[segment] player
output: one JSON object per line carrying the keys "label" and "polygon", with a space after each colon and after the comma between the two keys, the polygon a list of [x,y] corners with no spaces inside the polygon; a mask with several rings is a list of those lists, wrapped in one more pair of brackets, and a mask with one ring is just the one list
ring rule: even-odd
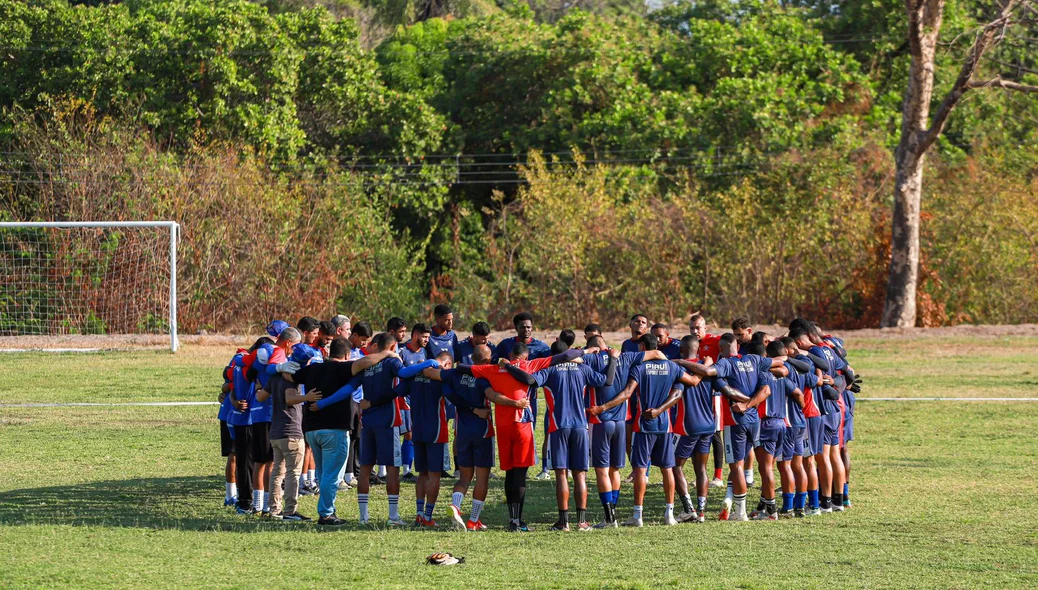
{"label": "player", "polygon": [[[709,366],[719,359],[719,351],[720,335],[707,333],[705,316],[698,313],[692,313],[689,322],[690,335],[696,336],[699,341],[699,355],[705,365]],[[710,482],[710,487],[721,488],[726,487],[722,477],[722,472],[724,455],[723,451],[721,397],[715,397],[715,414],[717,418],[716,430],[712,443],[713,462],[714,470],[713,478]]]}
{"label": "player", "polygon": [[[549,479],[553,464],[549,432],[550,434],[549,421],[546,417],[544,421],[544,437],[542,445],[542,470],[535,478],[539,480],[545,480]],[[576,339],[575,331],[568,329],[563,329],[552,346],[552,354],[555,354],[556,343],[560,352],[572,348]],[[551,410],[546,410],[545,417],[546,415]]]}
{"label": "player", "polygon": [[621,344],[621,352],[639,352],[638,343],[642,335],[649,333],[649,320],[644,314],[636,314],[630,318],[629,327],[632,335]]}
{"label": "player", "polygon": [[408,326],[405,320],[399,317],[394,316],[387,321],[386,331],[391,334],[399,345],[402,345],[407,337],[408,331]]}
{"label": "player", "polygon": [[[401,416],[401,424],[399,428],[403,441],[401,447],[401,459],[404,472],[401,477],[401,481],[416,483],[418,478],[412,471],[412,465],[414,458],[414,449],[412,433],[412,417],[409,397],[405,395],[397,398],[396,403]],[[431,334],[430,328],[425,323],[416,323],[411,330],[411,339],[398,351],[405,367],[422,363],[430,359],[428,350]]]}
{"label": "player", "polygon": [[652,325],[650,332],[657,338],[659,349],[670,359],[674,359],[681,358],[681,342],[670,337],[669,326],[662,323],[657,323]]}
{"label": "player", "polygon": [[513,324],[517,336],[503,339],[496,348],[494,361],[510,358],[511,353],[515,343],[519,342],[526,345],[528,352],[528,360],[534,360],[550,356],[550,345],[533,337],[533,315],[528,312],[520,312],[513,317]]}
{"label": "player", "polygon": [[592,346],[591,342],[594,337],[601,337],[602,335],[601,327],[598,324],[592,323],[585,326],[584,331],[584,335],[586,343],[585,346],[587,348],[591,348]]}
{"label": "player", "polygon": [[352,332],[352,325],[350,317],[342,314],[337,314],[330,320],[335,329],[335,337],[340,337],[349,340]]}
{"label": "player", "polygon": [[[361,413],[359,405],[363,398],[363,392],[362,387],[358,387],[353,393],[353,399],[352,408],[348,459],[337,482],[340,489],[352,489],[360,477],[359,452],[359,447],[361,432]],[[350,346],[347,359],[355,361],[365,356],[365,350],[374,334],[371,325],[365,321],[361,321],[351,328],[351,332],[348,339]],[[371,479],[372,474],[364,474],[365,478]]]}
{"label": "player", "polygon": [[436,358],[443,352],[447,352],[453,357],[457,345],[459,341],[457,336],[453,329],[454,316],[450,307],[444,304],[440,304],[434,307],[434,322],[427,347],[429,358]]}
{"label": "player", "polygon": [[823,375],[823,386],[819,388],[822,396],[814,396],[814,401],[820,415],[816,421],[808,420],[809,435],[818,471],[820,501],[818,513],[829,513],[833,512],[832,491],[837,482],[842,488],[842,475],[838,475],[838,470],[842,473],[842,464],[834,465],[832,460],[834,447],[838,459],[839,427],[840,412],[838,402],[839,392],[831,386],[835,383],[825,349],[833,358],[837,357],[832,351],[813,344],[806,328],[797,327],[790,330],[789,337],[793,339],[798,349],[803,350]]}
{"label": "player", "polygon": [[247,377],[254,358],[254,352],[262,346],[272,345],[275,341],[268,337],[261,337],[248,349],[248,354],[232,358],[231,365],[232,387],[227,391],[232,408],[227,418],[228,425],[233,432],[234,450],[236,458],[236,478],[238,485],[238,500],[236,511],[238,515],[251,515],[261,511],[263,503],[253,504],[255,497],[253,486],[255,479],[255,465],[251,458],[252,440],[251,418],[252,408],[255,404],[255,380]]}
{"label": "player", "polygon": [[[792,339],[784,336],[768,346],[769,357],[787,359],[787,365],[790,369],[789,378],[801,393],[798,398],[794,392],[787,401],[787,415],[789,423],[783,441],[783,449],[779,464],[780,474],[793,480],[792,500],[788,495],[791,491],[783,479],[783,505],[779,513],[780,517],[793,516],[799,518],[805,517],[805,507],[809,486],[814,490],[814,496],[817,497],[817,477],[807,436],[807,419],[805,415],[810,388],[817,387],[820,371],[801,372],[788,365],[788,358],[797,356],[798,352]],[[810,476],[805,465],[810,460]]]}
{"label": "player", "polygon": [[235,360],[245,356],[249,351],[245,349],[239,348],[223,372],[224,380],[218,400],[220,404],[218,419],[220,423],[221,454],[225,459],[225,494],[224,507],[236,506],[238,499],[236,480],[236,463],[234,449],[233,426],[229,426],[227,421],[230,415],[234,410],[229,392],[233,389]]}
{"label": "player", "polygon": [[747,317],[737,317],[732,322],[732,333],[736,338],[739,354],[743,354],[743,347],[752,340],[753,332],[752,325]]}

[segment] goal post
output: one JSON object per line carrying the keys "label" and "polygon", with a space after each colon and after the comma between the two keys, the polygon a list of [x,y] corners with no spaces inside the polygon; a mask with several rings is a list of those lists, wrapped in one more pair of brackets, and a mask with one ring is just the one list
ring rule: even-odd
{"label": "goal post", "polygon": [[172,221],[61,221],[57,222],[0,222],[0,348],[10,348],[7,343],[13,340],[18,348],[45,349],[52,347],[38,345],[40,341],[55,336],[72,337],[169,334],[169,349],[175,353],[179,347],[177,331],[177,252],[179,225]]}

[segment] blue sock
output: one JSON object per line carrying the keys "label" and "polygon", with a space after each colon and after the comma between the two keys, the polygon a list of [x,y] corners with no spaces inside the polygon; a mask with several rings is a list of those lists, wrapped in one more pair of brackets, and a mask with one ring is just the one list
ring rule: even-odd
{"label": "blue sock", "polygon": [[808,494],[810,505],[812,509],[820,507],[819,490],[808,490],[807,494]]}
{"label": "blue sock", "polygon": [[425,520],[432,520],[432,516],[435,508],[435,503],[431,502],[425,505]]}
{"label": "blue sock", "polygon": [[414,448],[413,441],[409,440],[404,440],[401,446],[401,450],[402,466],[406,468],[405,472],[409,471],[414,459]]}
{"label": "blue sock", "polygon": [[793,506],[794,500],[794,493],[782,493],[782,504],[781,511],[786,512],[791,511]]}
{"label": "blue sock", "polygon": [[803,510],[805,507],[807,495],[807,492],[797,492],[794,497],[793,508]]}
{"label": "blue sock", "polygon": [[612,493],[612,503],[617,506],[620,495],[620,490],[614,490],[610,493]]}
{"label": "blue sock", "polygon": [[424,512],[425,508],[425,502],[424,498],[416,498],[416,514],[421,516]]}
{"label": "blue sock", "polygon": [[599,492],[600,502],[604,505],[612,503],[613,491],[607,492]]}
{"label": "blue sock", "polygon": [[849,500],[849,485],[850,484],[846,483],[843,486],[843,496],[844,500]]}

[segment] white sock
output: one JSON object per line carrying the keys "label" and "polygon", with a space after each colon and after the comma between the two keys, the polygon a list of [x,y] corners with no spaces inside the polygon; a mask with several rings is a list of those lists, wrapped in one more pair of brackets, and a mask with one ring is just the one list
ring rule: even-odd
{"label": "white sock", "polygon": [[633,518],[638,519],[642,518],[642,511],[643,507],[640,505],[637,505],[633,506],[633,515],[632,513]]}
{"label": "white sock", "polygon": [[369,519],[368,506],[369,494],[358,494],[358,502],[360,517],[360,521],[366,521]]}
{"label": "white sock", "polygon": [[389,520],[399,520],[399,495],[390,494],[388,495],[389,511]]}
{"label": "white sock", "polygon": [[307,479],[306,474],[304,474],[299,477],[299,489],[301,490],[306,487],[307,487],[308,483]]}
{"label": "white sock", "polygon": [[460,492],[454,492],[452,495],[452,505],[460,510],[464,499],[464,494]]}
{"label": "white sock", "polygon": [[670,503],[672,504],[666,504],[665,513],[665,519],[669,519],[674,517],[673,516],[674,504]]}
{"label": "white sock", "polygon": [[270,511],[270,492],[263,492],[263,511]]}
{"label": "white sock", "polygon": [[306,477],[308,481],[308,483],[312,485],[316,483],[316,471],[314,470],[307,470],[306,475]]}
{"label": "white sock", "polygon": [[387,474],[386,468],[384,465],[380,465],[378,468],[378,477],[386,478]]}
{"label": "white sock", "polygon": [[745,471],[744,469],[744,474],[746,481],[748,485],[752,485],[752,484],[754,480],[754,473],[752,469],[746,469]]}
{"label": "white sock", "polygon": [[260,490],[253,490],[252,499],[252,506],[254,510],[258,511],[262,511],[262,496],[263,492]]}
{"label": "white sock", "polygon": [[225,500],[229,501],[236,497],[237,493],[236,492],[236,483],[225,483]]}
{"label": "white sock", "polygon": [[481,512],[484,505],[484,501],[476,500],[474,499],[472,502],[472,509],[471,514],[469,520],[472,522],[478,522],[480,517]]}
{"label": "white sock", "polygon": [[746,515],[746,499],[745,495],[741,495],[741,496],[735,499],[735,515]]}
{"label": "white sock", "polygon": [[732,499],[734,495],[732,483],[729,481],[727,485],[725,496],[726,499]]}

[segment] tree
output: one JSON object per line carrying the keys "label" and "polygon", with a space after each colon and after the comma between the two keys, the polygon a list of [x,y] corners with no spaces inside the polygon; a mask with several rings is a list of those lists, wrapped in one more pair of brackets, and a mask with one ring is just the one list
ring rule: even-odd
{"label": "tree", "polygon": [[920,207],[925,159],[927,152],[944,130],[951,113],[970,90],[985,88],[999,88],[1012,91],[1038,92],[1038,85],[1023,84],[1020,68],[1013,74],[1004,75],[978,76],[986,53],[1003,41],[1011,28],[1031,25],[1038,17],[1038,6],[1031,0],[1004,0],[995,16],[975,29],[973,40],[954,82],[943,98],[931,119],[930,112],[934,89],[935,60],[946,0],[906,0],[909,53],[911,57],[908,82],[903,101],[900,140],[894,152],[896,171],[891,237],[891,257],[884,310],[881,322],[882,327],[913,327],[916,322],[916,306],[920,253]]}

